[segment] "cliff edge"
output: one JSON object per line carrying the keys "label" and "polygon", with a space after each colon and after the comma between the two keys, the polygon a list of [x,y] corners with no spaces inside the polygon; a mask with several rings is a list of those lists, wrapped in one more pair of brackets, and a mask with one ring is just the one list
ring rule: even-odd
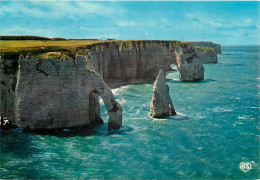
{"label": "cliff edge", "polygon": [[89,45],[80,46],[73,50],[61,48],[53,51],[53,47],[49,47],[28,51],[25,50],[5,53],[0,58],[0,116],[6,117],[21,129],[29,128],[33,130],[38,129],[50,129],[83,126],[96,123],[101,123],[100,109],[99,105],[98,96],[102,96],[109,114],[108,129],[118,129],[122,124],[122,108],[115,100],[111,91],[107,84],[115,82],[123,84],[141,82],[151,82],[155,80],[158,71],[161,69],[166,72],[171,69],[171,64],[176,64],[179,71],[181,82],[185,82],[196,81],[204,79],[204,71],[203,64],[198,55],[194,46],[189,43],[176,41],[111,41],[107,42],[100,42]]}

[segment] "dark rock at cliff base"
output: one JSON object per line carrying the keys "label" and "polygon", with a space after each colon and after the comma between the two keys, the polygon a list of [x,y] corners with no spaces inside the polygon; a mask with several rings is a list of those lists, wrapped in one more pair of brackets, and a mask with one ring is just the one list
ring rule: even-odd
{"label": "dark rock at cliff base", "polygon": [[0,129],[6,130],[14,128],[15,128],[17,127],[13,125],[6,117],[0,116],[1,121],[0,122]]}
{"label": "dark rock at cliff base", "polygon": [[166,117],[170,115],[175,115],[176,113],[171,99],[169,93],[169,87],[170,86],[166,85],[165,78],[165,72],[161,69],[157,77],[153,87],[153,93],[152,100],[150,104],[150,115],[155,118],[161,118]]}

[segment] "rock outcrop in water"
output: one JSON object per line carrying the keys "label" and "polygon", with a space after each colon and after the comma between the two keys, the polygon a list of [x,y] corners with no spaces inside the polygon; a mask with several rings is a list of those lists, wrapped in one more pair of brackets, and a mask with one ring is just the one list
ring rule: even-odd
{"label": "rock outcrop in water", "polygon": [[[100,111],[98,95],[101,96],[105,104],[109,114],[109,118],[108,129],[119,129],[122,124],[122,108],[115,99],[110,89],[103,80],[101,76],[95,72],[86,70],[86,62],[79,55],[74,62],[69,60],[65,61],[54,59],[43,60],[43,59],[38,60],[33,57],[28,57],[26,58],[20,57],[18,70],[17,71],[17,82],[15,86],[15,90],[10,95],[10,99],[13,99],[13,106],[5,101],[1,103],[2,107],[8,107],[1,110],[1,114],[5,114],[11,122],[21,129],[29,128],[30,130],[64,128],[83,126],[102,122]],[[2,84],[1,90],[8,93],[9,87]],[[9,109],[13,109],[13,112],[9,111],[5,112]]]}
{"label": "rock outcrop in water", "polygon": [[180,81],[183,82],[187,82],[203,80],[204,78],[204,68],[202,63],[198,56],[196,54],[193,47],[191,46],[186,47],[188,48],[182,48],[178,46],[176,48],[176,56],[177,66],[180,73],[179,72]]}
{"label": "rock outcrop in water", "polygon": [[155,118],[162,118],[170,115],[174,115],[176,114],[171,98],[169,94],[169,87],[170,86],[166,85],[165,78],[165,72],[161,69],[157,77],[153,87],[153,93],[152,100],[150,104],[150,115]]}

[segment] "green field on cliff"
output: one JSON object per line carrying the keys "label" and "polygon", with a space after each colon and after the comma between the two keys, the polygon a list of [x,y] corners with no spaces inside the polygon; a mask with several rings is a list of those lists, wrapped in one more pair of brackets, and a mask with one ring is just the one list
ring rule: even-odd
{"label": "green field on cliff", "polygon": [[1,40],[0,43],[0,52],[2,53],[14,51],[27,50],[31,50],[40,49],[48,47],[56,47],[57,49],[61,48],[60,49],[66,48],[64,49],[71,48],[75,48],[79,46],[89,45],[100,42],[105,42],[103,41],[82,40],[66,40],[62,41],[44,40]]}
{"label": "green field on cliff", "polygon": [[147,40],[86,40],[82,39],[64,40],[57,40],[53,39],[47,40],[44,39],[36,40],[27,39],[29,40],[23,40],[19,37],[18,39],[13,40],[15,36],[11,36],[12,38],[8,40],[3,40],[3,37],[0,41],[0,55],[5,59],[17,59],[21,54],[26,55],[30,54],[40,58],[49,59],[47,58],[68,59],[74,59],[77,54],[85,55],[88,51],[93,45],[101,45],[109,47],[113,46],[117,46],[120,51],[123,48],[131,49],[134,46],[141,46],[147,42],[151,42],[166,43],[170,48],[173,44],[177,44],[183,47],[187,47],[191,44],[187,42],[173,41],[169,41]]}
{"label": "green field on cliff", "polygon": [[59,41],[51,40],[0,40],[0,54],[5,58],[16,58],[21,54],[25,54],[23,55],[29,54],[38,55],[44,58],[44,54],[48,52],[49,57],[54,57],[51,55],[57,56],[63,52],[67,55],[65,56],[70,56],[81,49],[93,44],[105,42],[112,42],[110,41],[88,40],[57,40]]}

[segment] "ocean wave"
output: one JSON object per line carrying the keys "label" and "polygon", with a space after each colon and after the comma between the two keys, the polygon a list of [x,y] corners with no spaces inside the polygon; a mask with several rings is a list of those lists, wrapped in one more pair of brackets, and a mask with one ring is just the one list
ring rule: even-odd
{"label": "ocean wave", "polygon": [[176,112],[176,115],[172,115],[164,118],[153,118],[154,121],[158,121],[159,119],[159,121],[164,120],[187,120],[190,118],[186,115],[178,112]]}
{"label": "ocean wave", "polygon": [[238,122],[236,122],[232,125],[235,126],[241,126],[245,124]]}
{"label": "ocean wave", "polygon": [[214,112],[233,112],[233,110],[231,109],[220,107],[215,107],[214,109],[210,109]]}
{"label": "ocean wave", "polygon": [[167,118],[153,118],[153,121],[167,121],[169,119]]}
{"label": "ocean wave", "polygon": [[121,98],[120,98],[117,100],[120,105],[121,103],[121,105],[127,102],[126,101],[122,96]]}
{"label": "ocean wave", "polygon": [[154,85],[150,83],[146,83],[142,85],[145,87],[152,87]]}
{"label": "ocean wave", "polygon": [[206,115],[202,115],[201,113],[198,113],[197,116],[199,119],[203,119],[207,117]]}
{"label": "ocean wave", "polygon": [[103,99],[101,98],[99,98],[99,101],[100,105],[104,105]]}
{"label": "ocean wave", "polygon": [[238,116],[238,119],[251,119],[247,116],[245,115],[243,116]]}
{"label": "ocean wave", "polygon": [[176,111],[176,116],[188,117],[188,116],[182,113]]}
{"label": "ocean wave", "polygon": [[238,100],[243,98],[240,97],[233,97],[232,95],[231,99],[237,99]]}
{"label": "ocean wave", "polygon": [[118,94],[123,92],[126,91],[127,88],[128,90],[129,86],[127,85],[123,86],[118,88],[112,89],[111,90],[114,95],[118,95]]}
{"label": "ocean wave", "polygon": [[246,107],[244,108],[256,109],[260,109],[260,107]]}

